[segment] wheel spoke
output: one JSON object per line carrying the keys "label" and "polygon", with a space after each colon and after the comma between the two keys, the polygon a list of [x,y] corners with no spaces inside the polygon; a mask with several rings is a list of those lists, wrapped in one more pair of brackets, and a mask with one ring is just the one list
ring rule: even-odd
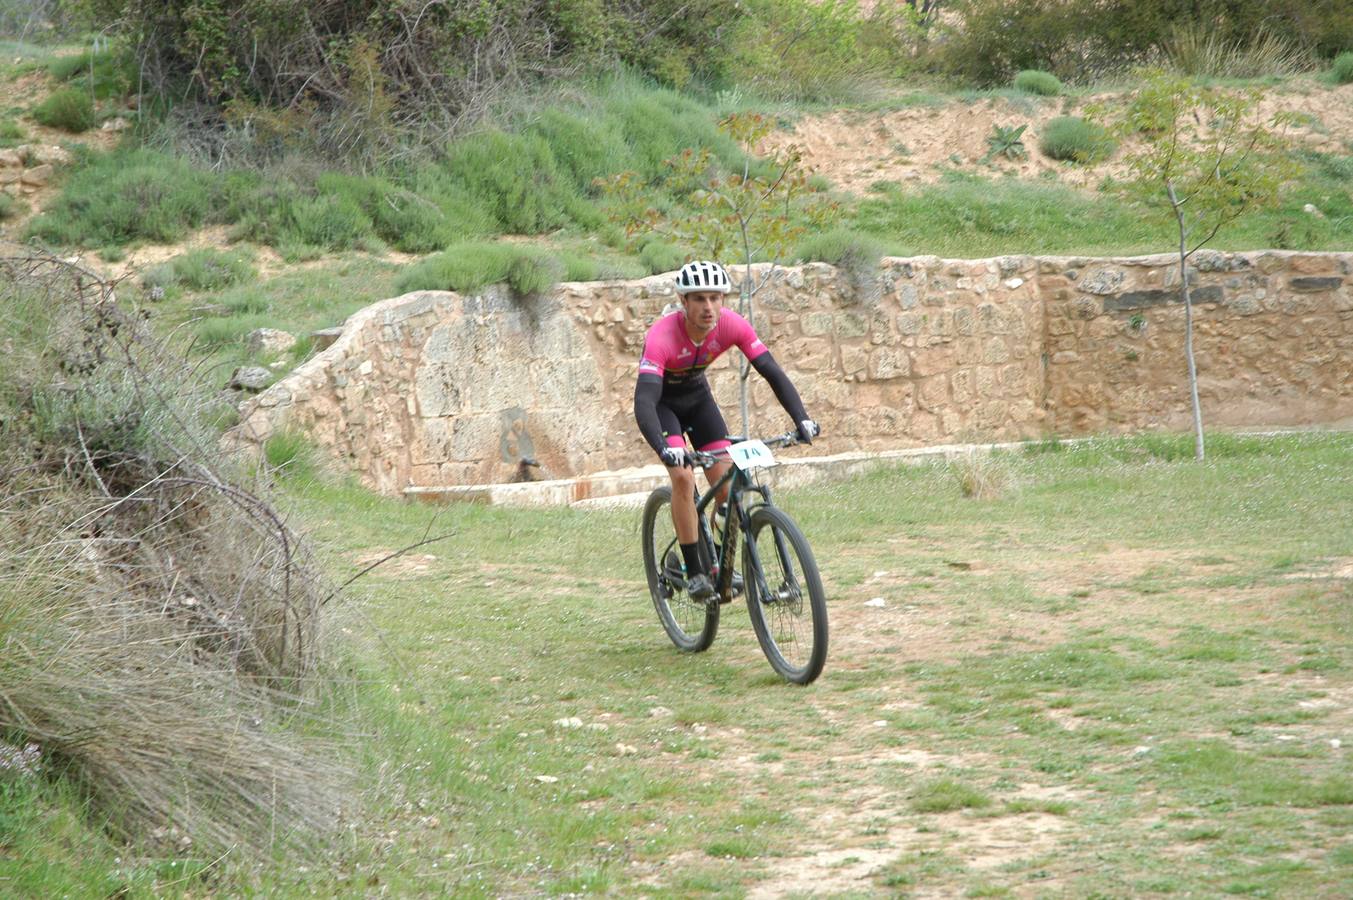
{"label": "wheel spoke", "polygon": [[789,680],[805,684],[818,676],[825,658],[827,632],[825,600],[811,551],[798,529],[784,513],[774,508],[762,507],[752,515],[751,537],[746,554],[746,582],[756,588],[748,596],[749,610],[762,647],[773,667]]}

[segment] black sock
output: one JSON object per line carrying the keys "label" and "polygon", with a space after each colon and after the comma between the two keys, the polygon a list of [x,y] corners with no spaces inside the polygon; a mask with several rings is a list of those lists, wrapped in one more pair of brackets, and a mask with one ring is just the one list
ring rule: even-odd
{"label": "black sock", "polygon": [[693,577],[694,575],[703,573],[703,568],[698,550],[698,543],[693,542],[689,544],[680,544],[681,550],[685,564],[688,576]]}

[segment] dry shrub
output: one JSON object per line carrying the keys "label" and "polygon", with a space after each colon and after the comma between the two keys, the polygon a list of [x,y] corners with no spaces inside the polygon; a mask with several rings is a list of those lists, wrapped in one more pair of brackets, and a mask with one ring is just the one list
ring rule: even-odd
{"label": "dry shrub", "polygon": [[999,455],[983,448],[971,447],[950,456],[948,462],[949,470],[955,478],[964,497],[981,500],[999,499],[1012,486],[1012,473],[1005,459]]}
{"label": "dry shrub", "polygon": [[84,788],[118,833],[132,839],[163,837],[208,848],[261,847],[307,839],[334,823],[346,777],[325,748],[303,738],[287,719],[309,718],[320,679],[316,644],[325,588],[301,541],[263,495],[222,463],[213,433],[201,421],[211,404],[192,392],[192,372],[146,330],[143,318],[116,302],[111,286],[69,263],[17,253],[0,259],[0,542],[0,733],[41,746],[49,771],[60,771]]}

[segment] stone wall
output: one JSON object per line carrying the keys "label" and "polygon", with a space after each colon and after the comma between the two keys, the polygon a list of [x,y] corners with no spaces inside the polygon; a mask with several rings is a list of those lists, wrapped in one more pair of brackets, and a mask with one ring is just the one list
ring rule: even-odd
{"label": "stone wall", "polygon": [[[826,452],[1156,428],[1185,429],[1190,420],[1182,346],[1183,309],[1172,256],[1121,259],[1005,257],[991,260],[883,259],[877,278],[860,285],[823,263],[783,270],[758,299],[755,326],[799,388],[811,413],[824,425]],[[555,478],[652,463],[631,416],[634,377],[644,331],[674,297],[670,275],[636,281],[562,285],[550,295],[519,302],[499,287],[471,296],[426,291],[384,301],[353,315],[337,342],[246,405],[235,438],[255,443],[284,428],[302,429],[376,490],[512,480],[522,457],[535,458]],[[1205,420],[1211,427],[1330,424],[1353,416],[1353,254],[1205,253],[1196,254],[1196,347]],[[766,385],[752,376],[753,432],[774,433],[790,426]],[[710,369],[710,380],[732,428],[737,429],[736,351]]]}

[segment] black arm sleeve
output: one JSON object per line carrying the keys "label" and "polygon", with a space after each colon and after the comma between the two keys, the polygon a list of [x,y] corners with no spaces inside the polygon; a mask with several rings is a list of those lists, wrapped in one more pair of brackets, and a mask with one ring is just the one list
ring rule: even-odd
{"label": "black arm sleeve", "polygon": [[771,353],[768,351],[751,360],[751,364],[756,370],[770,385],[777,399],[796,424],[809,417],[798,393],[787,375],[775,361]]}
{"label": "black arm sleeve", "polygon": [[657,409],[657,404],[662,392],[662,377],[650,373],[643,373],[638,376],[634,398],[634,413],[641,432],[654,451],[660,455],[666,444]]}

